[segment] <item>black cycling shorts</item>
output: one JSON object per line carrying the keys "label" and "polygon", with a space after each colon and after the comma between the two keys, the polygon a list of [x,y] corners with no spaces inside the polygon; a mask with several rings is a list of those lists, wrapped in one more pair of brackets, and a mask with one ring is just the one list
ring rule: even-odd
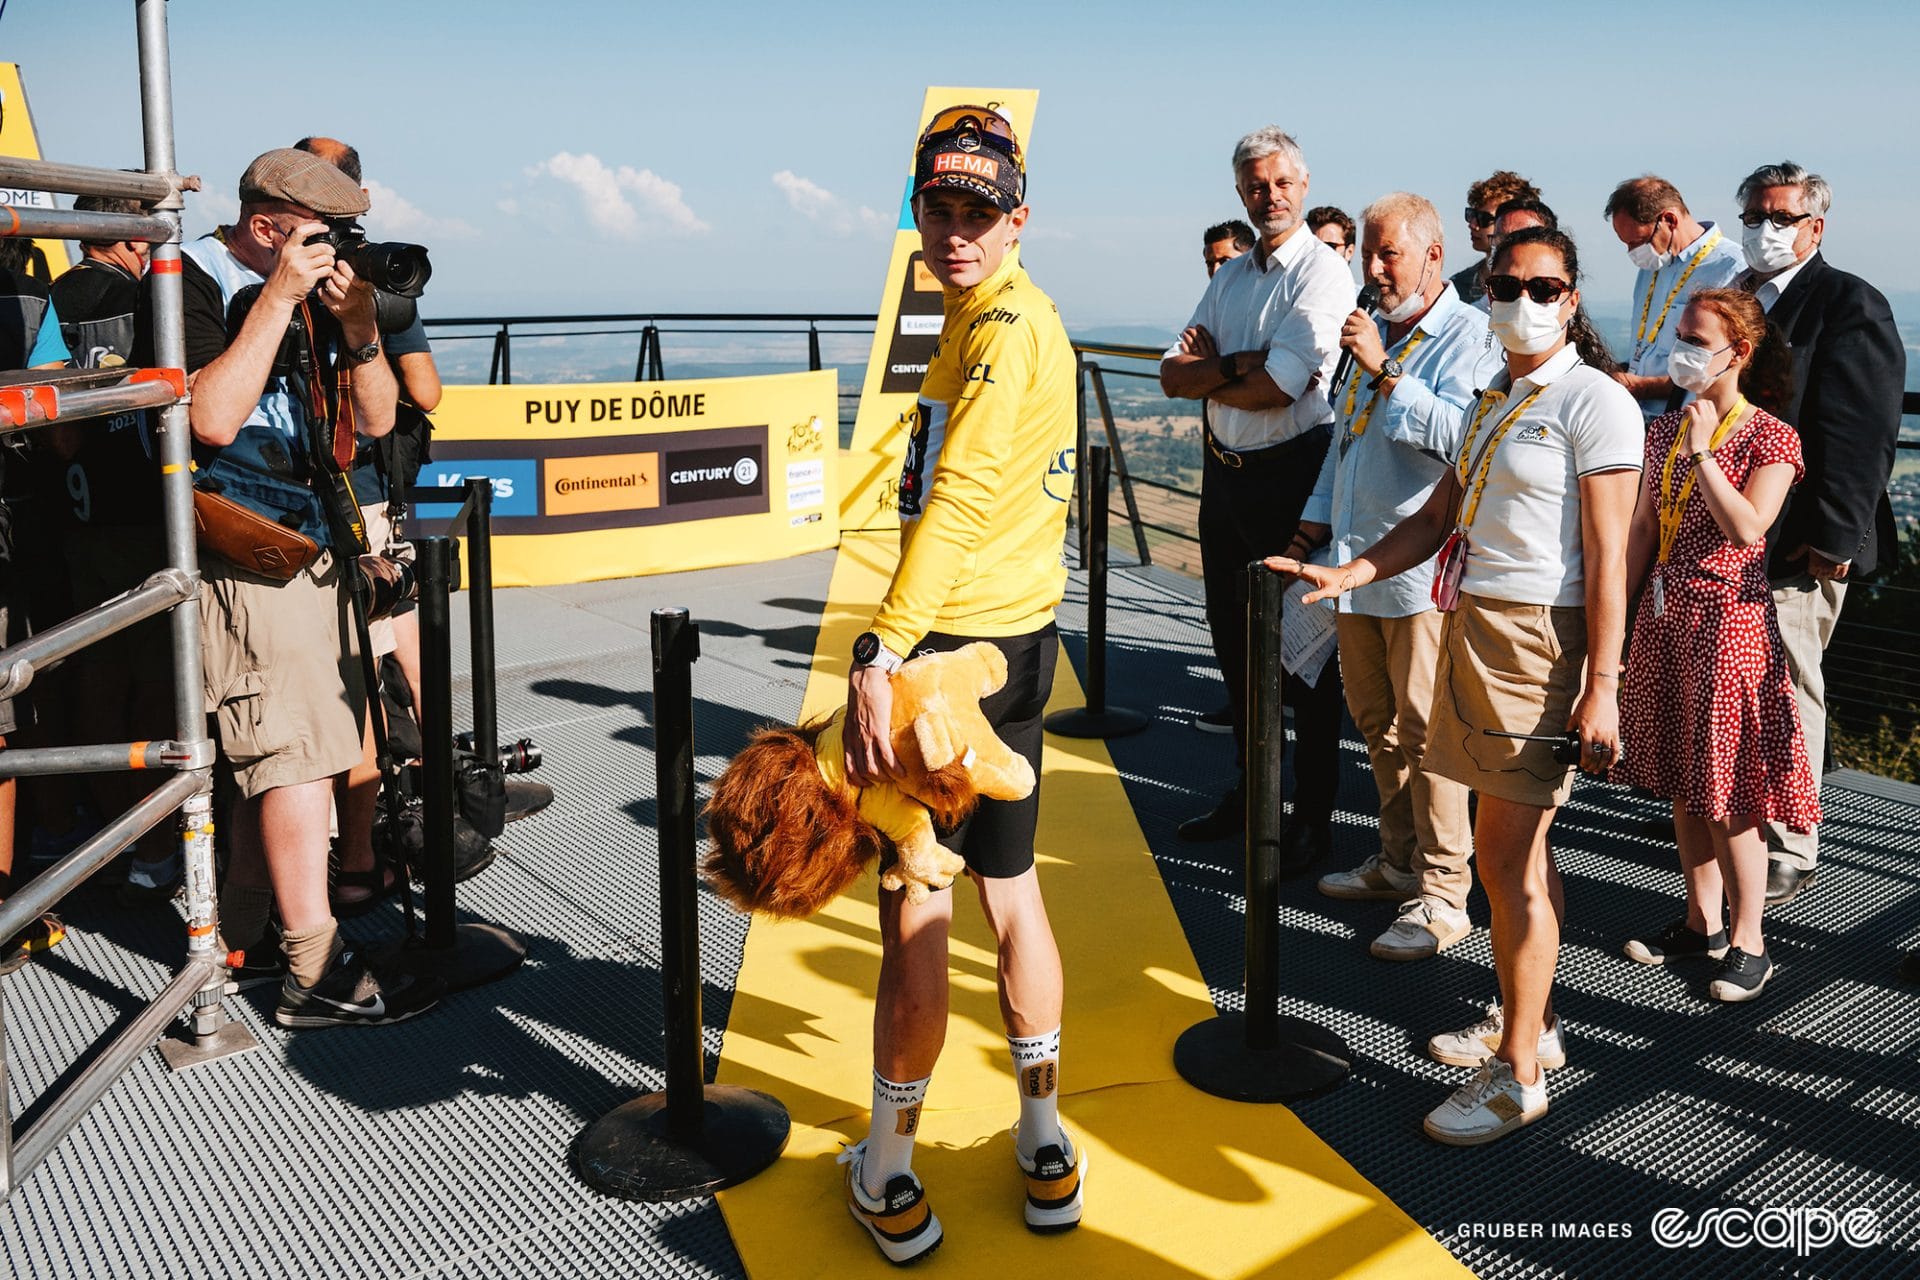
{"label": "black cycling shorts", "polygon": [[982,701],[982,710],[1000,738],[1032,765],[1036,781],[1034,791],[1023,801],[1005,801],[983,798],[972,815],[953,830],[939,833],[941,845],[963,856],[970,871],[983,878],[1014,878],[1034,866],[1034,840],[1038,814],[1044,712],[1051,692],[1058,651],[1057,627],[1051,622],[1038,631],[1014,637],[980,637],[930,633],[913,649],[914,654],[951,651],[980,640],[998,646],[1007,658],[1008,676],[1005,686]]}

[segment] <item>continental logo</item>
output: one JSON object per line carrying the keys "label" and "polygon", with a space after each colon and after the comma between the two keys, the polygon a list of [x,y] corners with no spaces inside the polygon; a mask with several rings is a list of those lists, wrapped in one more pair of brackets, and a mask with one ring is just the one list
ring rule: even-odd
{"label": "continental logo", "polygon": [[1057,1081],[1057,1064],[1055,1060],[1046,1060],[1023,1068],[1021,1082],[1024,1095],[1031,1098],[1044,1098],[1050,1096],[1055,1092]]}
{"label": "continental logo", "polygon": [[956,173],[978,177],[994,182],[998,181],[1000,168],[999,161],[986,155],[946,152],[935,156],[932,169],[935,174]]}
{"label": "continental logo", "polygon": [[653,452],[546,459],[543,464],[543,506],[545,515],[566,515],[650,509],[660,506],[658,454]]}
{"label": "continental logo", "polygon": [[1010,325],[1018,323],[1022,314],[1002,307],[994,307],[974,319],[968,326],[969,334],[990,321]]}

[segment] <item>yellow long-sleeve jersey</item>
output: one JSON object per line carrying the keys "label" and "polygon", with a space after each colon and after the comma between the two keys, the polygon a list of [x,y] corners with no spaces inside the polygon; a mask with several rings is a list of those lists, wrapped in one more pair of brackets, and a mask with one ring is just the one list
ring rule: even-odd
{"label": "yellow long-sleeve jersey", "polygon": [[942,333],[924,379],[900,480],[902,558],[871,628],[891,651],[906,657],[929,631],[980,637],[1021,635],[1045,626],[1062,596],[1067,573],[1061,550],[1075,467],[1075,359],[1055,306],[1020,267],[1016,246],[994,274],[969,290],[947,290]]}

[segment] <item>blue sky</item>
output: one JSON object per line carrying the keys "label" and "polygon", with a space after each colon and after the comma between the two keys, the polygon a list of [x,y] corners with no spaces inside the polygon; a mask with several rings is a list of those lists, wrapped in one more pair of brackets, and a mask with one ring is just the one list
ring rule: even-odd
{"label": "blue sky", "polygon": [[[843,5],[347,0],[300,6],[237,0],[176,0],[170,7],[180,165],[209,183],[189,214],[190,230],[230,213],[236,176],[254,154],[311,132],[339,135],[361,148],[376,197],[374,231],[430,244],[438,273],[428,300],[432,314],[616,310],[874,310],[922,91],[932,83],[1038,87],[1027,263],[1073,327],[1182,321],[1203,285],[1197,238],[1204,224],[1236,214],[1227,157],[1241,132],[1272,121],[1296,133],[1310,161],[1313,201],[1356,209],[1395,187],[1429,195],[1447,218],[1450,268],[1469,257],[1456,215],[1468,182],[1499,166],[1533,177],[1581,242],[1594,306],[1624,312],[1632,269],[1598,212],[1615,180],[1650,170],[1674,180],[1702,218],[1728,218],[1737,179],[1757,163],[1791,156],[1825,174],[1836,191],[1827,256],[1895,294],[1920,293],[1920,251],[1909,231],[1920,203],[1920,5],[1905,2],[1541,5],[1522,20],[1501,4],[1260,5],[1258,21],[1230,19],[1226,5]],[[21,62],[43,148],[51,159],[127,166],[141,161],[131,0],[8,0],[0,25],[0,57]]]}

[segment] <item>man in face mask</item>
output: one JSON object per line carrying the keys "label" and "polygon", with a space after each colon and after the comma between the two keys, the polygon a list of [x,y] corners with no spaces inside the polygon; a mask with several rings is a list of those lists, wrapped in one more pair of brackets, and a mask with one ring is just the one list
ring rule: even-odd
{"label": "man in face mask", "polygon": [[1612,192],[1603,211],[1637,271],[1630,310],[1632,344],[1629,359],[1614,376],[1639,402],[1648,421],[1688,398],[1667,378],[1667,363],[1681,316],[1694,291],[1727,287],[1744,266],[1738,241],[1713,224],[1695,221],[1677,188],[1660,177],[1649,175],[1621,182]]}
{"label": "man in face mask", "polygon": [[[1335,564],[1353,559],[1422,507],[1461,447],[1468,404],[1499,370],[1485,314],[1462,300],[1443,272],[1442,223],[1432,203],[1414,194],[1392,192],[1364,210],[1361,262],[1369,283],[1379,291],[1378,312],[1352,311],[1343,325],[1341,345],[1354,356],[1351,376],[1332,389],[1336,431],[1288,556],[1300,559],[1331,540]],[[1322,877],[1320,892],[1339,899],[1378,899],[1400,904],[1397,920],[1371,944],[1372,955],[1386,960],[1418,960],[1444,950],[1471,931],[1465,903],[1471,884],[1467,788],[1420,769],[1440,650],[1442,614],[1431,604],[1432,563],[1339,597],[1338,648],[1348,709],[1366,742],[1380,798],[1380,849],[1355,868]]]}
{"label": "man in face mask", "polygon": [[[1827,264],[1819,251],[1832,192],[1823,178],[1789,161],[1757,168],[1738,187],[1746,271],[1734,285],[1752,291],[1793,351],[1796,384],[1792,400],[1777,411],[1802,437],[1807,470],[1768,535],[1770,577],[1816,787],[1825,762],[1826,716],[1822,660],[1852,576],[1869,573],[1895,550],[1895,532],[1887,488],[1898,441],[1905,376],[1905,352],[1886,298],[1868,282]],[[1769,825],[1768,905],[1785,904],[1812,882],[1818,855],[1818,832],[1802,835]]]}

